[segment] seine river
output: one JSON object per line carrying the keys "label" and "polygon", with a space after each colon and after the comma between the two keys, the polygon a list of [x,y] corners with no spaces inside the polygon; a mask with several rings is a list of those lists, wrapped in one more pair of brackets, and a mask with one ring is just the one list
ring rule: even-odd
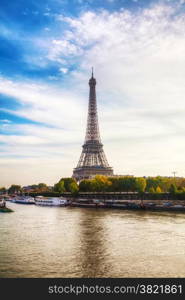
{"label": "seine river", "polygon": [[146,212],[104,209],[70,208],[39,207],[34,205],[25,205],[8,203],[8,207],[14,209],[15,213],[0,213],[0,277],[185,277],[185,214],[178,213],[156,212]]}

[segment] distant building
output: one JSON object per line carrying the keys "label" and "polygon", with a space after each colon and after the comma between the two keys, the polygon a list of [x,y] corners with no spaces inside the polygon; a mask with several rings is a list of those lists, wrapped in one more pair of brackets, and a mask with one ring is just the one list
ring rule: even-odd
{"label": "distant building", "polygon": [[24,186],[23,188],[22,186],[22,191],[25,192],[32,192],[34,190],[32,186]]}

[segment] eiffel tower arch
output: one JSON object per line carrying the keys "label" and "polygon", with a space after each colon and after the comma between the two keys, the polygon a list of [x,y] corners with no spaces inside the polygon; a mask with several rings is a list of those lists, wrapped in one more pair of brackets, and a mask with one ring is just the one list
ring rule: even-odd
{"label": "eiffel tower arch", "polygon": [[88,115],[86,132],[85,141],[82,147],[82,152],[78,163],[76,168],[74,168],[72,177],[79,181],[92,178],[97,175],[113,176],[113,169],[109,165],[104,152],[100,137],[98,121],[97,107],[96,94],[96,80],[93,75],[93,68],[92,70],[92,75],[89,81],[89,88],[90,86],[89,95]]}

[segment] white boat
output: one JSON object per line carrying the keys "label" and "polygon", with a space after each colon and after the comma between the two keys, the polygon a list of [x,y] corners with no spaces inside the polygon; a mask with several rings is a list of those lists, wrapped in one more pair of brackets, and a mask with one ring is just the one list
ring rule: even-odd
{"label": "white boat", "polygon": [[34,198],[29,196],[18,196],[13,198],[12,198],[11,202],[22,204],[35,204]]}
{"label": "white boat", "polygon": [[60,197],[48,197],[39,196],[35,197],[35,203],[36,205],[47,206],[66,206],[68,203],[67,199]]}
{"label": "white boat", "polygon": [[6,203],[4,199],[0,199],[0,208],[5,208],[6,207]]}
{"label": "white boat", "polygon": [[8,196],[9,195],[4,195],[3,197],[5,201],[12,201],[12,197]]}

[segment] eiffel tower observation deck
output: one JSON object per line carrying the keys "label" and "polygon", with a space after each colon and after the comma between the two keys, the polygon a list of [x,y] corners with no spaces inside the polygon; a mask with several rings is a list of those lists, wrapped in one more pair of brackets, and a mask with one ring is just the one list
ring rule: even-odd
{"label": "eiffel tower observation deck", "polygon": [[74,168],[72,177],[79,181],[92,178],[97,175],[113,176],[113,169],[109,165],[104,152],[100,137],[98,121],[97,107],[96,96],[96,80],[93,75],[93,68],[92,70],[92,75],[89,81],[90,90],[89,93],[89,101],[88,112],[87,127],[86,132],[85,141],[82,147],[82,152],[78,163],[76,168]]}

